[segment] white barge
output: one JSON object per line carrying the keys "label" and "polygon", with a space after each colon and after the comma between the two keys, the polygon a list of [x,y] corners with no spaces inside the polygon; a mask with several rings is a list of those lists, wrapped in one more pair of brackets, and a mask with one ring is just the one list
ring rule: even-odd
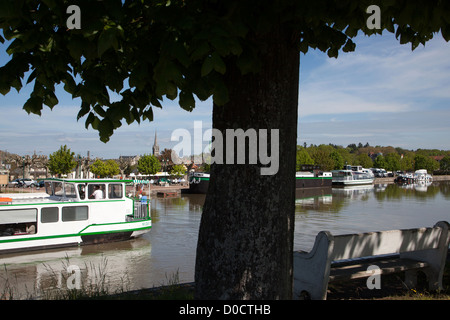
{"label": "white barge", "polygon": [[139,236],[149,231],[152,225],[148,199],[144,197],[136,201],[126,196],[126,185],[133,183],[133,180],[96,179],[88,180],[46,179],[45,184],[45,192],[37,193],[0,194],[0,253],[13,252],[67,246],[123,240]]}
{"label": "white barge", "polygon": [[360,166],[352,166],[346,165],[343,170],[332,170],[332,185],[348,186],[361,185],[373,184],[374,180],[374,175],[370,169],[365,169]]}

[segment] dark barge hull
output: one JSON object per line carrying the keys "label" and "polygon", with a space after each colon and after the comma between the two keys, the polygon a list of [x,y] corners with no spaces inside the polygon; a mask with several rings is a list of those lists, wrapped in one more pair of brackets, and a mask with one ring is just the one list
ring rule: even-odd
{"label": "dark barge hull", "polygon": [[[326,188],[332,186],[332,177],[296,177],[296,188]],[[209,180],[202,180],[198,183],[190,183],[189,189],[183,189],[182,191],[183,193],[198,194],[206,194],[209,186]]]}
{"label": "dark barge hull", "polygon": [[296,177],[296,187],[297,189],[304,188],[322,188],[331,187],[332,185],[332,177]]}
{"label": "dark barge hull", "polygon": [[195,194],[206,194],[208,190],[209,184],[209,178],[208,180],[204,179],[206,180],[201,180],[198,182],[190,183],[189,188],[190,189],[182,189],[182,193]]}

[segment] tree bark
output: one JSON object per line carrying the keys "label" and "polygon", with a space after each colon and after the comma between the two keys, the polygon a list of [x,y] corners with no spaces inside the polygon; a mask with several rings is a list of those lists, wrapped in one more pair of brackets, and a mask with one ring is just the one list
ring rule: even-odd
{"label": "tree bark", "polygon": [[[227,63],[227,71],[225,81],[229,91],[230,101],[224,106],[213,105],[213,128],[222,131],[223,143],[224,164],[212,164],[209,188],[203,211],[198,239],[195,274],[196,290],[195,299],[290,299],[292,294],[294,214],[295,208],[295,178],[299,74],[300,56],[292,33],[280,28],[260,36],[256,35],[253,40],[258,44],[262,68],[259,73],[242,75],[234,63]],[[262,163],[249,164],[247,155],[245,164],[226,164],[226,129],[241,129],[245,130],[250,129],[279,129],[279,167],[276,175],[261,175]],[[268,144],[275,137],[268,135]]]}

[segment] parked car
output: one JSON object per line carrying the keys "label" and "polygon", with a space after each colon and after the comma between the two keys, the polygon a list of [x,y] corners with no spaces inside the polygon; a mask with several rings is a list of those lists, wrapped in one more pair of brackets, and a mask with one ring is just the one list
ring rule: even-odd
{"label": "parked car", "polygon": [[37,182],[34,180],[27,178],[20,178],[18,179],[13,180],[15,181],[10,182],[10,184],[16,187],[33,187],[37,185]]}
{"label": "parked car", "polygon": [[16,179],[14,180],[8,183],[10,184],[7,184],[11,187],[20,187],[24,184],[23,183],[21,180],[23,179]]}
{"label": "parked car", "polygon": [[38,181],[36,184],[36,187],[40,188],[45,186],[45,181],[44,180],[40,180],[42,181]]}
{"label": "parked car", "polygon": [[34,179],[24,178],[26,179],[22,179],[24,183],[24,186],[27,187],[35,187],[37,185],[37,181],[33,180]]}

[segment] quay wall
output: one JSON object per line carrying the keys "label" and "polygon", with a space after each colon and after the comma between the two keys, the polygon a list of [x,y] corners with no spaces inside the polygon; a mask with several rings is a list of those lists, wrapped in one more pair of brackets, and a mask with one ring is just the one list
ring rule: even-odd
{"label": "quay wall", "polygon": [[433,175],[433,181],[443,181],[450,180],[450,175]]}
{"label": "quay wall", "polygon": [[[394,177],[387,177],[385,178],[375,178],[374,183],[377,184],[383,184],[394,183]],[[450,175],[433,175],[433,182],[436,181],[449,181],[450,179]]]}

